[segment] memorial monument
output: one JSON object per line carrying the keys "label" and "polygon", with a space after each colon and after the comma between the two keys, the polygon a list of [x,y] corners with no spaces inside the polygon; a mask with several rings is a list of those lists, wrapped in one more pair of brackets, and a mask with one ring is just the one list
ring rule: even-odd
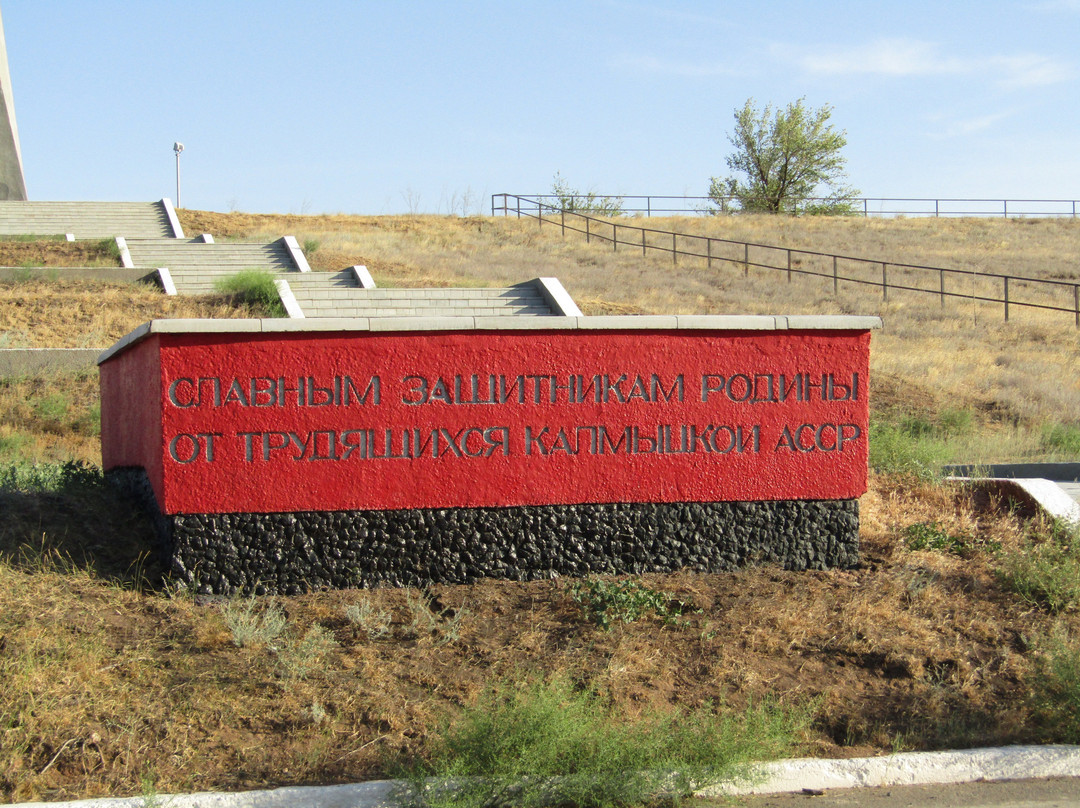
{"label": "memorial monument", "polygon": [[869,331],[881,325],[877,317],[637,316],[629,317],[503,317],[154,321],[141,326],[100,357],[103,465],[107,475],[151,505],[173,575],[206,592],[295,592],[310,588],[469,582],[482,578],[531,579],[570,575],[723,570],[761,561],[798,569],[854,566],[858,561],[858,498],[867,488]]}
{"label": "memorial monument", "polygon": [[27,199],[16,122],[12,90],[2,19],[0,17],[0,95],[2,99],[0,106],[0,170],[0,200],[22,201]]}

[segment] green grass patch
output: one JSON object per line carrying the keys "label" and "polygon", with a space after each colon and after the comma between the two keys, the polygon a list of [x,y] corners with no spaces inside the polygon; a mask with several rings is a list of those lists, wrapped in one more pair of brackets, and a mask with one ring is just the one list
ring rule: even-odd
{"label": "green grass patch", "polygon": [[869,464],[876,472],[914,476],[922,479],[935,479],[940,477],[942,465],[948,460],[949,452],[947,444],[935,434],[933,426],[917,419],[905,419],[904,423],[898,424],[882,421],[875,421],[870,424],[869,446]]}
{"label": "green grass patch", "polygon": [[287,315],[276,286],[274,274],[265,270],[247,269],[216,281],[214,286],[218,291],[233,297],[238,301],[253,307],[266,317],[286,317]]}
{"label": "green grass patch", "polygon": [[940,476],[942,465],[950,460],[960,447],[968,443],[975,431],[975,417],[971,410],[946,408],[932,416],[911,414],[873,418],[870,425],[869,447],[871,467],[878,472],[908,475],[924,479],[934,479]]}
{"label": "green grass patch", "polygon": [[571,597],[581,605],[587,618],[605,630],[609,630],[614,622],[631,623],[650,615],[669,623],[675,623],[680,616],[693,608],[682,602],[674,600],[670,593],[656,590],[634,579],[626,579],[619,581],[609,581],[594,577],[573,582],[566,588]]}
{"label": "green grass patch", "polygon": [[0,493],[79,493],[91,488],[98,488],[105,484],[100,469],[81,462],[69,461],[57,464],[42,464],[16,463],[0,467]]}
{"label": "green grass patch", "polygon": [[1080,540],[1076,528],[1054,521],[1047,527],[1034,530],[1029,542],[1018,549],[1000,553],[1000,563],[997,573],[1000,580],[1026,602],[1056,613],[1074,610],[1080,607]]}
{"label": "green grass patch", "polygon": [[1041,664],[1040,676],[1034,677],[1032,699],[1050,732],[1052,742],[1080,744],[1080,640],[1071,637],[1063,627],[1059,627],[1042,643],[1043,658]]}
{"label": "green grass patch", "polygon": [[1080,456],[1080,426],[1057,423],[1048,423],[1043,425],[1040,435],[1040,444],[1047,450],[1073,456]]}
{"label": "green grass patch", "polygon": [[660,797],[677,798],[689,795],[694,789],[727,780],[747,780],[751,777],[750,763],[788,754],[797,738],[808,728],[814,707],[790,709],[771,701],[751,705],[741,711],[717,709],[711,703],[694,710],[673,709],[629,722],[614,714],[604,699],[591,691],[579,689],[562,679],[519,686],[503,683],[491,688],[455,722],[443,728],[426,760],[409,763],[396,773],[407,781],[405,804],[435,808],[481,808],[504,805],[532,808],[547,805],[605,808],[646,804]]}
{"label": "green grass patch", "polygon": [[905,543],[908,549],[915,551],[938,551],[967,557],[977,546],[977,542],[968,536],[951,534],[935,522],[920,522],[908,526],[904,532]]}

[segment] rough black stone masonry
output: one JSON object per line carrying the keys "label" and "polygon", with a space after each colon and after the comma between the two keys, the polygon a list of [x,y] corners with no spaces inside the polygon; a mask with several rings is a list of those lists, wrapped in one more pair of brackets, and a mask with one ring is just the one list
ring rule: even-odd
{"label": "rough black stone masonry", "polygon": [[117,469],[108,473],[111,481],[152,507],[163,551],[175,577],[206,593],[248,592],[290,594],[326,587],[423,586],[434,583],[468,583],[483,578],[523,580],[596,574],[634,574],[680,570],[721,571],[757,563],[777,564],[789,569],[849,568],[858,564],[858,500],[752,502],[599,504],[455,509],[163,515],[158,512],[145,473],[140,469]]}

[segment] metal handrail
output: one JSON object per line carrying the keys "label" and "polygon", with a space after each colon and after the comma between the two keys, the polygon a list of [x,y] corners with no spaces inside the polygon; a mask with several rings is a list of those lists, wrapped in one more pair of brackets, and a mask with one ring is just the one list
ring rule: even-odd
{"label": "metal handrail", "polygon": [[[616,217],[592,216],[545,203],[538,198],[496,193],[492,198],[492,210],[536,220],[541,228],[547,220],[566,231],[584,234],[588,243],[594,238],[611,244],[614,251],[623,246],[641,249],[644,256],[649,249],[672,254],[673,263],[677,264],[680,257],[705,259],[710,267],[715,260],[742,266],[746,274],[753,268],[787,272],[788,281],[795,274],[833,279],[834,294],[839,292],[840,282],[880,287],[885,300],[890,290],[917,292],[938,296],[943,306],[948,297],[1003,305],[1005,322],[1009,320],[1010,306],[1073,313],[1076,328],[1080,328],[1080,282],[1033,278],[997,273],[885,261],[872,259],[664,230],[631,224]],[[1070,306],[1019,300],[1010,296],[1010,282],[1015,292],[1018,286],[1072,290]],[[939,288],[930,289],[887,280],[889,269],[922,273],[936,273]],[[881,268],[881,280],[871,280],[838,273],[840,262]],[[750,260],[750,250],[779,252],[786,256],[786,265],[782,266]],[[832,272],[820,272],[800,267],[794,262],[795,257],[831,260]],[[1002,297],[995,297],[975,293],[974,286],[978,280],[1001,284]],[[946,289],[946,279],[955,277],[972,280],[972,292],[966,293]],[[714,245],[729,245],[741,248],[743,256],[734,258],[714,253]],[[688,241],[704,242],[705,253],[686,249]],[[632,241],[619,238],[619,231],[632,231],[641,237]],[[655,243],[658,235],[670,242],[670,246]],[[583,222],[584,229],[574,226],[573,221]],[[502,207],[496,206],[496,197],[502,197]],[[683,249],[679,245],[679,239],[683,239]]]}
{"label": "metal handrail", "polygon": [[[1070,199],[918,198],[854,197],[848,200],[851,214],[869,217],[911,216],[916,217],[1017,217],[1076,218],[1080,212],[1080,200]],[[622,214],[643,214],[647,217],[672,214],[707,215],[739,211],[739,198],[731,196],[726,197],[663,195],[536,194],[528,195],[494,194],[492,198],[492,215],[496,215],[495,197],[517,197],[547,204],[570,202],[569,210],[581,203],[580,209],[587,209],[590,203],[599,200],[620,202]],[[815,204],[827,205],[836,202],[835,198],[810,197],[793,200],[793,213]],[[637,206],[626,204],[637,201]],[[684,204],[673,205],[676,200]]]}

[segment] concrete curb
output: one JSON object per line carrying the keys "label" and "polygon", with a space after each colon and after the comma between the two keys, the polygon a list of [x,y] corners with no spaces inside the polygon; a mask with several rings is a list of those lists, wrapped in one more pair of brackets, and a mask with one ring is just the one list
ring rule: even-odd
{"label": "concrete curb", "polygon": [[971,486],[994,490],[1004,496],[1032,504],[1051,518],[1080,527],[1080,503],[1076,502],[1056,481],[1038,478],[1019,478],[991,477],[981,478],[951,477],[946,479],[962,482]]}
{"label": "concrete curb", "polygon": [[[759,785],[746,787],[718,786],[697,792],[698,797],[795,792],[805,789],[819,790],[902,785],[926,785],[1057,777],[1080,777],[1080,746],[1051,745],[990,748],[958,751],[905,753],[879,757],[841,760],[797,759],[764,764],[759,771],[766,777]],[[294,787],[236,793],[202,793],[145,797],[109,798],[47,803],[19,803],[12,808],[139,808],[157,804],[165,808],[290,808],[301,805],[311,808],[391,808],[396,781],[373,781],[359,784],[318,787]]]}
{"label": "concrete curb", "polygon": [[836,760],[810,759],[788,760],[765,764],[760,769],[767,779],[755,786],[717,786],[699,791],[697,796],[739,795],[796,792],[805,789],[817,790],[868,787],[967,783],[981,780],[996,781],[1055,777],[1080,777],[1080,746],[1049,745],[988,748],[956,751],[903,753],[879,757]]}

